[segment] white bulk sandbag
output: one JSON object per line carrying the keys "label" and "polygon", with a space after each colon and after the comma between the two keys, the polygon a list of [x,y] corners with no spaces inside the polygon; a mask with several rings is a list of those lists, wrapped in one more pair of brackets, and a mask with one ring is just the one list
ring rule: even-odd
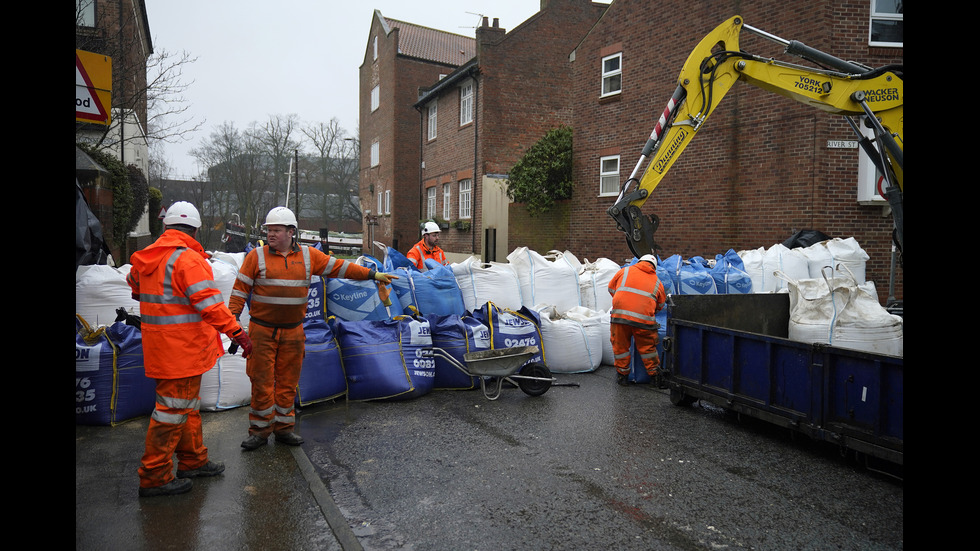
{"label": "white bulk sandbag", "polygon": [[582,324],[586,331],[590,333],[594,332],[598,335],[597,339],[601,344],[602,350],[599,364],[614,365],[614,359],[610,336],[611,326],[610,328],[611,318],[609,311],[599,311],[580,306],[571,309],[565,313],[565,316]]}
{"label": "white bulk sandbag", "polygon": [[539,314],[541,335],[544,347],[548,351],[547,366],[554,373],[578,373],[592,371],[602,364],[602,342],[601,325],[596,321],[585,319],[581,321],[567,317],[558,312],[556,306],[546,305],[539,305],[532,309]]}
{"label": "white bulk sandbag", "polygon": [[580,294],[583,307],[597,311],[609,311],[612,306],[612,298],[608,291],[608,284],[620,269],[620,265],[607,258],[601,258],[593,263],[585,262],[579,274]]}
{"label": "white bulk sandbag", "polygon": [[866,264],[870,257],[860,246],[854,237],[844,239],[836,238],[820,242],[801,249],[808,260],[809,277],[817,279],[823,277],[823,270],[827,265],[834,271],[833,277],[838,276],[842,266],[846,266],[848,273],[853,275],[858,284],[866,282]]}
{"label": "white bulk sandbag", "polygon": [[125,308],[129,314],[139,315],[139,302],[132,299],[132,291],[125,279],[131,266],[127,265],[119,269],[105,265],[83,265],[76,268],[76,285],[75,312],[94,326],[113,324],[117,316],[116,312],[117,308]]}
{"label": "white bulk sandbag", "polygon": [[903,321],[901,317],[891,314],[880,304],[873,284],[858,285],[853,275],[833,277],[794,280],[786,277],[790,300],[789,339],[800,342],[828,344],[837,347],[903,357]]}
{"label": "white bulk sandbag", "polygon": [[548,255],[544,256],[526,247],[518,247],[507,258],[517,274],[521,289],[522,305],[531,308],[539,304],[554,305],[559,313],[580,305],[578,274],[581,265],[571,252],[550,251]]}
{"label": "white bulk sandbag", "polygon": [[463,298],[465,309],[470,312],[474,312],[488,302],[492,302],[503,308],[519,311],[522,306],[520,282],[514,268],[510,264],[497,262],[483,263],[474,255],[462,262],[454,263],[450,265]]}
{"label": "white bulk sandbag", "polygon": [[[219,358],[213,367],[202,375],[200,395],[201,399],[201,410],[208,411],[215,411],[249,405],[251,398],[251,383],[246,373],[246,360],[242,357],[240,348],[234,355],[226,353]],[[232,342],[227,336],[221,335],[222,345],[226,351]]]}
{"label": "white bulk sandbag", "polygon": [[739,251],[737,254],[742,259],[745,272],[748,274],[752,283],[752,292],[761,293],[766,280],[767,279],[763,271],[763,258],[765,253],[765,249],[761,247],[757,249]]}
{"label": "white bulk sandbag", "polygon": [[212,259],[210,262],[215,282],[222,295],[222,298],[227,306],[230,302],[231,293],[238,275],[239,265],[225,261]]}
{"label": "white bulk sandbag", "polygon": [[231,253],[219,251],[208,252],[211,254],[211,259],[212,263],[217,262],[223,262],[228,264],[234,266],[236,272],[239,270],[244,260],[246,254],[245,252]]}
{"label": "white bulk sandbag", "polygon": [[775,272],[780,272],[789,278],[796,280],[810,278],[809,265],[807,258],[800,250],[790,249],[781,244],[776,244],[765,251],[762,260],[761,286],[756,288],[756,282],[753,278],[753,289],[757,289],[757,292],[773,292],[786,289],[786,282],[783,278],[774,276]]}

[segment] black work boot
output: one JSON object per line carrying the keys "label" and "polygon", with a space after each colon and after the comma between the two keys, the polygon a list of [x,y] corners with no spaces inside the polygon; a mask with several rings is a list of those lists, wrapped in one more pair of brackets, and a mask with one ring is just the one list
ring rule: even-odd
{"label": "black work boot", "polygon": [[628,386],[629,384],[628,375],[619,373],[617,373],[617,384],[621,386]]}
{"label": "black work boot", "polygon": [[286,445],[297,446],[303,443],[304,439],[299,435],[293,432],[284,432],[282,433],[276,433],[275,438],[276,442],[286,444]]}
{"label": "black work boot", "polygon": [[198,469],[188,470],[178,470],[176,476],[179,478],[212,477],[222,473],[225,469],[224,463],[209,461],[204,465]]}
{"label": "black work boot", "polygon": [[241,447],[248,451],[252,451],[258,448],[267,444],[268,439],[261,437],[257,435],[250,435],[241,443]]}
{"label": "black work boot", "polygon": [[175,478],[168,483],[160,486],[146,488],[142,487],[139,488],[139,497],[150,497],[170,495],[176,495],[185,493],[191,490],[192,486],[191,480]]}

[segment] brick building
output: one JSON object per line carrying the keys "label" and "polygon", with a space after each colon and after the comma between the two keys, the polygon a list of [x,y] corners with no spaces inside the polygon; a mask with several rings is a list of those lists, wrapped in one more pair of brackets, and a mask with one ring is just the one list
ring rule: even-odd
{"label": "brick building", "polygon": [[422,114],[422,219],[438,218],[449,222],[440,244],[451,257],[475,254],[487,261],[502,261],[513,247],[509,239],[509,202],[506,196],[506,174],[528,149],[551,129],[573,122],[568,92],[571,77],[568,54],[601,16],[607,5],[584,0],[545,0],[537,13],[509,32],[500,26],[498,20],[485,17],[481,26],[476,29],[476,57],[423,92],[416,106]]}
{"label": "brick building", "polygon": [[474,39],[384,17],[378,10],[372,18],[364,60],[359,70],[360,190],[360,203],[365,216],[364,251],[372,251],[372,241],[379,241],[406,252],[419,238],[420,200],[420,114],[413,107],[419,96],[419,89],[430,85],[473,58],[475,51]]}

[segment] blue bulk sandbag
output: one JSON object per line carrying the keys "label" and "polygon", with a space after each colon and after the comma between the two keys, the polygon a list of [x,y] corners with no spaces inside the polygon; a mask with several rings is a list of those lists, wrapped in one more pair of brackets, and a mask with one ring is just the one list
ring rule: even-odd
{"label": "blue bulk sandbag", "polygon": [[662,262],[673,283],[673,291],[678,294],[716,294],[714,280],[707,268],[699,259],[701,257],[694,257],[692,262],[686,262],[678,255],[674,255]]}
{"label": "blue bulk sandbag", "polygon": [[417,271],[401,268],[389,273],[397,277],[397,279],[393,279],[390,286],[392,293],[392,299],[393,303],[397,299],[400,305],[402,313],[406,315],[418,315],[418,311],[413,293],[411,275],[413,272],[417,273]]}
{"label": "blue bulk sandbag", "polygon": [[492,302],[488,302],[472,314],[475,318],[490,329],[491,345],[493,349],[529,346],[537,346],[540,351],[524,363],[539,362],[546,363],[546,357],[540,329],[540,322],[537,313],[524,306],[518,311],[498,307]]}
{"label": "blue bulk sandbag", "polygon": [[422,351],[433,347],[428,320],[402,316],[394,319],[375,321],[349,321],[338,318],[331,318],[330,323],[338,342],[347,382],[348,400],[359,401],[396,398],[405,399],[421,396],[432,390],[434,382],[434,360]]}
{"label": "blue bulk sandbag", "polygon": [[137,328],[121,322],[92,331],[88,324],[76,316],[76,424],[83,425],[113,426],[125,421],[152,413],[155,405],[155,381],[146,377],[144,369],[141,334]]}
{"label": "blue bulk sandbag", "polygon": [[466,310],[462,294],[451,268],[434,262],[426,264],[431,268],[424,272],[416,271],[399,271],[410,276],[413,303],[420,315],[463,315]]}
{"label": "blue bulk sandbag", "polygon": [[743,261],[733,249],[729,249],[725,255],[716,255],[716,266],[710,270],[719,294],[747,294],[753,292],[751,277],[745,270]]}
{"label": "blue bulk sandbag", "polygon": [[[491,345],[489,328],[472,316],[451,314],[426,316],[430,324],[432,345],[441,349],[465,368],[468,367],[464,357],[466,353],[489,350]],[[434,389],[471,389],[479,387],[479,378],[467,375],[448,360],[436,356]]]}
{"label": "blue bulk sandbag", "polygon": [[391,306],[385,306],[379,297],[377,285],[374,281],[362,280],[351,280],[339,278],[328,278],[326,285],[327,307],[327,317],[334,317],[347,321],[375,321],[391,319],[404,313],[401,303],[397,300],[391,300]]}
{"label": "blue bulk sandbag", "polygon": [[325,322],[327,314],[326,313],[327,301],[325,300],[326,290],[326,285],[323,278],[316,276],[312,276],[310,285],[308,291],[308,301],[304,321],[304,327],[313,324]]}
{"label": "blue bulk sandbag", "polygon": [[[649,383],[651,379],[633,343],[631,343],[630,352],[630,371],[629,380],[639,384]],[[667,309],[665,308],[656,314],[656,320],[660,325],[658,332],[658,338],[657,350],[660,361],[660,367],[657,369],[662,369],[664,364],[664,356],[663,343],[666,335],[667,319]]]}
{"label": "blue bulk sandbag", "polygon": [[419,269],[404,255],[392,247],[387,247],[384,262],[384,271],[390,273],[400,268],[404,268],[416,271]]}
{"label": "blue bulk sandbag", "polygon": [[326,321],[320,320],[304,325],[305,338],[305,353],[296,396],[296,405],[303,406],[339,397],[347,392],[347,382],[341,358],[339,345],[331,327]]}

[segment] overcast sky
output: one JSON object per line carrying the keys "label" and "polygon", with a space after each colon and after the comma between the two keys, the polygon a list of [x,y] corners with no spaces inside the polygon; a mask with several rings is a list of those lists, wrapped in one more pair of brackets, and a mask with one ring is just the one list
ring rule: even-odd
{"label": "overcast sky", "polygon": [[541,0],[290,0],[275,2],[267,0],[146,0],[153,48],[170,52],[186,51],[198,60],[184,69],[183,80],[191,84],[185,95],[193,119],[206,124],[185,143],[166,146],[166,158],[174,169],[173,178],[193,177],[199,170],[189,152],[224,122],[233,122],[240,131],[253,122],[264,123],[270,116],[295,114],[304,122],[327,122],[336,117],[344,129],[353,134],[358,126],[358,69],[362,62],[374,9],[386,17],[472,37],[483,15],[497,19],[508,32],[537,12]]}

